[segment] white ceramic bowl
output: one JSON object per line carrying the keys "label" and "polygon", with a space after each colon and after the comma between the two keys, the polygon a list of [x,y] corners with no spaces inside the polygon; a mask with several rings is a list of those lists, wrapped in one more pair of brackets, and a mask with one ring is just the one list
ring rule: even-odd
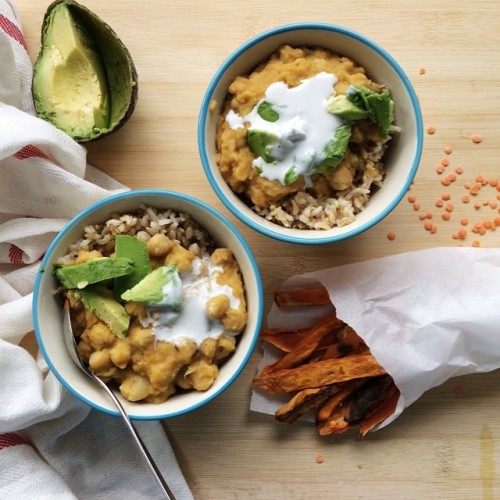
{"label": "white ceramic bowl", "polygon": [[[364,36],[340,26],[318,23],[300,23],[278,27],[265,32],[248,41],[231,54],[216,73],[207,90],[202,103],[198,126],[198,146],[204,170],[212,187],[226,207],[245,224],[266,235],[286,242],[306,244],[319,244],[340,241],[358,234],[371,227],[388,215],[400,201],[409,187],[416,173],[422,152],[423,136],[422,118],[417,98],[411,83],[398,63],[382,48]],[[383,187],[374,194],[363,212],[357,215],[354,222],[346,226],[325,231],[288,229],[266,220],[253,212],[229,187],[221,176],[215,161],[216,147],[215,139],[218,119],[227,96],[229,86],[236,76],[248,74],[284,44],[295,46],[320,46],[352,59],[365,68],[372,79],[387,86],[395,103],[396,124],[401,128],[401,135],[393,141],[384,159],[387,174]],[[214,111],[209,108],[212,101],[216,101],[217,107]]]}
{"label": "white ceramic bowl", "polygon": [[58,283],[53,273],[55,260],[67,253],[68,246],[80,237],[85,225],[102,222],[110,218],[110,213],[124,213],[136,210],[141,203],[160,208],[170,208],[186,212],[202,224],[219,245],[229,247],[240,265],[245,286],[248,310],[248,325],[239,338],[236,351],[222,366],[214,385],[206,392],[193,391],[175,395],[163,404],[131,403],[118,396],[131,418],[147,420],[171,418],[193,410],[209,402],[226,390],[247,364],[257,342],[263,314],[263,298],[262,285],[257,265],[249,248],[240,234],[226,218],[204,203],[189,196],[172,192],[156,190],[140,190],[122,193],[105,199],[89,207],[70,221],[54,240],[46,253],[36,278],[33,302],[33,314],[36,336],[41,350],[50,368],[62,384],[77,397],[93,407],[110,414],[119,414],[107,395],[73,363],[65,347],[62,325],[62,304],[54,293]]}

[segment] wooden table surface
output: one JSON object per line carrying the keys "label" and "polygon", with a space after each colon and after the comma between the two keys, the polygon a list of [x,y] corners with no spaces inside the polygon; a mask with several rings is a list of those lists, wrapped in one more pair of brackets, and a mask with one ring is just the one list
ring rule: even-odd
{"label": "wooden table surface", "polygon": [[[358,2],[348,1],[289,0],[285,2],[253,1],[112,1],[86,0],[84,4],[108,22],[127,45],[137,65],[140,80],[139,99],[134,116],[117,134],[88,146],[88,161],[131,188],[165,188],[194,195],[211,204],[233,220],[251,246],[263,276],[267,310],[274,289],[290,275],[407,251],[440,246],[469,246],[494,247],[500,244],[500,230],[481,235],[472,233],[473,224],[498,216],[496,188],[487,185],[467,204],[462,201],[466,182],[475,183],[478,175],[491,179],[500,174],[500,30],[499,3],[495,0],[422,0],[415,2],[388,0]],[[416,210],[405,198],[386,220],[363,234],[341,244],[307,248],[278,243],[252,231],[230,216],[209,186],[199,161],[196,133],[199,106],[212,75],[230,52],[249,38],[269,28],[296,21],[320,21],[343,25],[367,35],[387,49],[399,62],[415,86],[422,108],[425,126],[435,126],[435,134],[425,134],[424,152],[413,191],[421,207]],[[260,356],[258,349],[244,372],[224,395],[196,412],[165,423],[190,487],[197,499],[244,498],[442,498],[485,499],[500,498],[500,372],[457,378],[427,393],[390,426],[359,441],[353,433],[335,438],[319,438],[310,423],[280,424],[270,416],[249,412],[250,385]],[[28,48],[33,59],[38,54],[41,22],[49,1],[17,0]],[[463,171],[449,187],[443,186],[436,168],[445,156],[450,162],[447,173],[461,165]],[[447,191],[454,206],[450,221],[443,221],[434,201]],[[418,215],[431,210],[437,233],[426,231]],[[453,239],[463,216],[469,218],[465,240]],[[470,135],[480,134],[483,142],[473,143]],[[317,453],[325,455],[324,463],[315,463]],[[394,242],[387,239],[389,230],[397,233]],[[450,156],[443,153],[446,146],[454,148]]]}

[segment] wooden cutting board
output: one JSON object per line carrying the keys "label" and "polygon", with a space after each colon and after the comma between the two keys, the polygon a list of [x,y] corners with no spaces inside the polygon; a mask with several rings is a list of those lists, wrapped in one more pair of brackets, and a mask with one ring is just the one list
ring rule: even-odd
{"label": "wooden cutting board", "polygon": [[[498,215],[498,191],[489,184],[467,203],[461,200],[466,191],[464,183],[475,183],[477,175],[500,180],[500,4],[493,0],[422,0],[410,3],[393,0],[356,2],[344,0],[270,2],[266,1],[111,1],[87,0],[84,4],[107,21],[127,45],[137,65],[140,80],[139,99],[133,119],[115,135],[87,146],[89,162],[132,188],[165,188],[184,192],[203,199],[230,217],[250,244],[260,267],[266,290],[266,310],[271,303],[273,290],[290,275],[397,253],[440,246],[464,246],[499,247],[500,230],[474,235],[473,225]],[[349,26],[376,41],[398,60],[417,89],[426,125],[435,127],[435,134],[426,134],[424,152],[413,190],[420,207],[405,200],[384,221],[362,235],[340,244],[309,248],[280,243],[255,233],[231,217],[212,191],[202,171],[197,149],[196,130],[199,105],[211,77],[230,52],[254,35],[277,25],[300,21],[320,21]],[[270,416],[249,412],[250,383],[261,354],[257,351],[241,377],[223,396],[195,413],[168,421],[165,425],[196,499],[267,498],[404,498],[409,499],[432,498],[489,499],[500,498],[500,417],[500,372],[461,377],[427,393],[393,424],[359,442],[353,434],[332,438],[319,438],[309,423],[279,424]],[[38,54],[41,20],[49,2],[17,0],[29,52],[33,60]],[[436,169],[444,158],[449,161],[447,172],[460,172],[449,186],[444,186]],[[443,193],[450,193],[450,221],[441,219],[444,209],[435,205]],[[420,214],[429,212],[437,232],[426,231]],[[462,227],[468,231],[464,241],[452,238]],[[472,134],[481,134],[481,143],[471,141]],[[316,463],[317,453],[324,455],[324,463]],[[388,232],[395,231],[395,241],[387,239]],[[27,346],[34,352],[33,340]],[[448,145],[453,153],[443,152]],[[469,219],[464,227],[459,221]]]}

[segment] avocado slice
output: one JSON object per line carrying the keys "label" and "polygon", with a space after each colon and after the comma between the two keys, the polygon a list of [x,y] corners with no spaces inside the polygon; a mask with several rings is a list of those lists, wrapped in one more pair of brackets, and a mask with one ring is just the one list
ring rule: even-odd
{"label": "avocado slice", "polygon": [[97,139],[117,130],[128,120],[134,110],[137,97],[137,73],[130,54],[113,30],[91,11],[73,0],[56,0],[48,8],[43,20],[42,31],[41,49],[34,66],[32,88],[36,112],[39,117],[48,121],[65,132],[78,142],[85,142]]}
{"label": "avocado slice", "polygon": [[86,309],[92,312],[107,325],[116,336],[122,338],[127,334],[130,322],[130,318],[125,309],[119,302],[115,300],[112,291],[100,285],[94,285],[76,292],[81,301]]}
{"label": "avocado slice", "polygon": [[117,277],[114,282],[114,286],[113,290],[115,298],[119,300],[124,292],[137,284],[147,275],[152,271],[151,264],[146,243],[133,236],[125,235],[117,235],[115,241],[115,259],[123,258],[131,260],[133,265],[133,271],[129,274]]}
{"label": "avocado slice", "polygon": [[358,105],[348,99],[347,95],[337,95],[332,97],[328,100],[327,107],[327,111],[333,114],[343,118],[347,120],[352,121],[368,118],[369,114],[366,108],[358,106]]}
{"label": "avocado slice", "polygon": [[174,309],[178,309],[182,306],[183,294],[182,283],[175,265],[171,264],[167,266],[161,266],[150,273],[137,284],[133,287],[122,294],[121,298],[126,301],[146,303],[161,306],[170,307]]}
{"label": "avocado slice", "polygon": [[56,269],[56,275],[64,287],[68,289],[72,289],[76,288],[81,289],[89,285],[132,273],[134,270],[131,260],[122,258],[112,259],[108,257],[104,257],[96,259],[90,260],[81,264],[63,266]]}
{"label": "avocado slice", "polygon": [[267,121],[272,122],[276,122],[279,118],[279,114],[274,108],[272,104],[264,100],[257,108],[257,112],[261,118]]}
{"label": "avocado slice", "polygon": [[326,158],[319,163],[314,169],[314,173],[321,173],[338,166],[343,159],[347,150],[351,133],[351,125],[345,123],[336,129],[334,139],[328,142],[324,150]]}

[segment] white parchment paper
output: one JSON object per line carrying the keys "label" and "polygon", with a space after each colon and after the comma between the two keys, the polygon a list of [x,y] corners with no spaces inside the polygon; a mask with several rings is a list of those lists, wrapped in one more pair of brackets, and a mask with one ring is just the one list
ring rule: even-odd
{"label": "white parchment paper", "polygon": [[[353,327],[365,341],[378,361],[393,378],[401,394],[395,413],[377,428],[381,428],[394,420],[426,391],[445,382],[449,378],[470,373],[491,371],[500,367],[500,250],[473,248],[438,248],[396,255],[328,269],[293,277],[283,285],[284,289],[320,282],[328,291],[338,317]],[[309,326],[321,313],[317,307],[281,309],[274,304],[268,316],[268,326],[302,327]],[[288,397],[273,398],[255,389],[252,394],[251,410],[272,414]],[[267,346],[259,369],[276,358],[276,351]]]}

